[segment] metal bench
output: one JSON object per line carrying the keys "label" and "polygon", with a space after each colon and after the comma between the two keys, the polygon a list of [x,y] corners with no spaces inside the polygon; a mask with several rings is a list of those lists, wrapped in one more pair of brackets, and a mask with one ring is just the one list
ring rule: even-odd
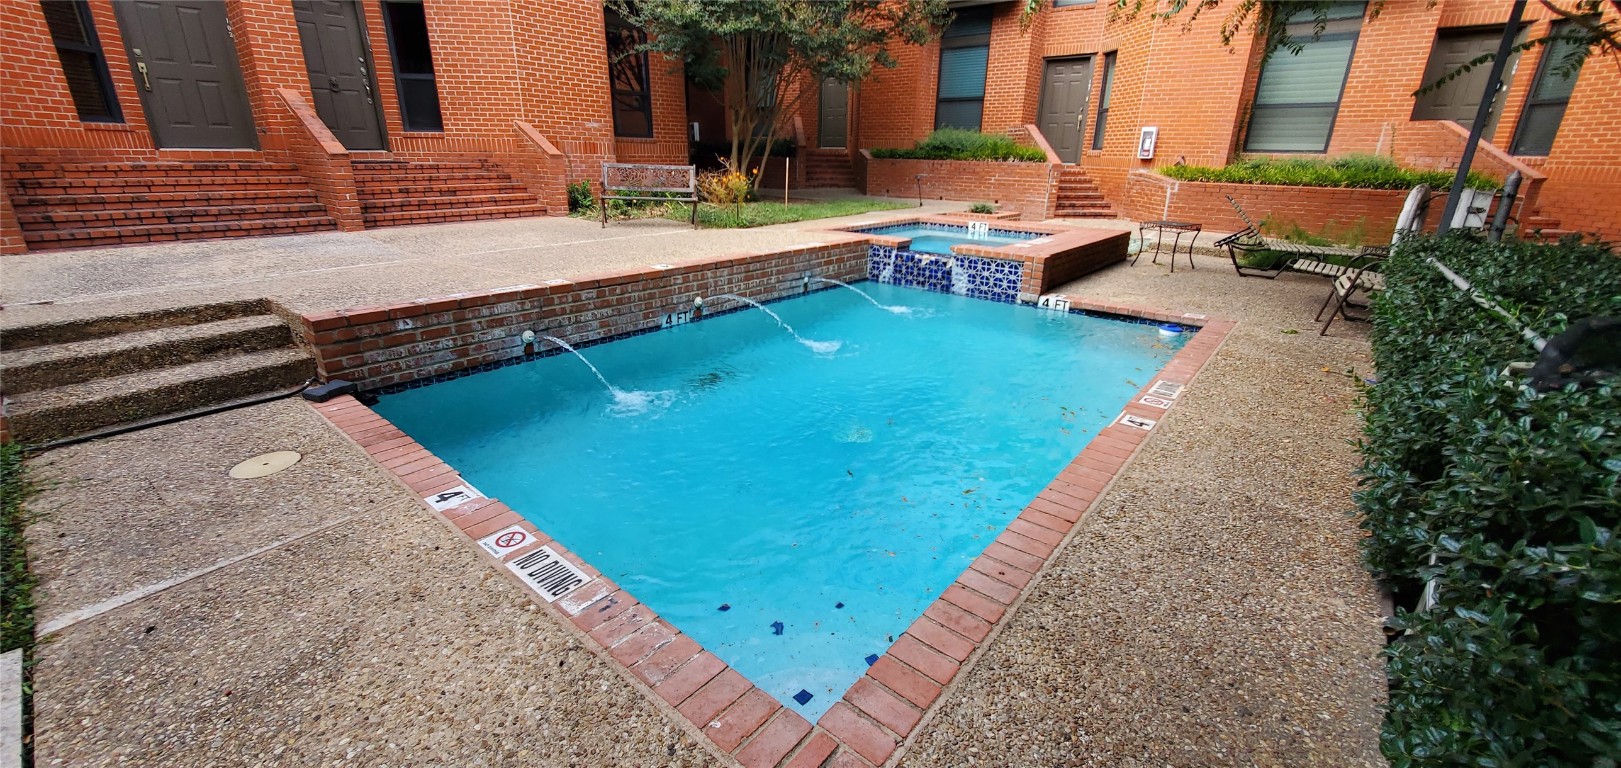
{"label": "metal bench", "polygon": [[691,223],[695,229],[698,199],[695,167],[690,165],[650,165],[605,163],[602,167],[602,191],[599,197],[603,228],[607,223],[607,201],[612,200],[653,200],[690,203],[691,207]]}

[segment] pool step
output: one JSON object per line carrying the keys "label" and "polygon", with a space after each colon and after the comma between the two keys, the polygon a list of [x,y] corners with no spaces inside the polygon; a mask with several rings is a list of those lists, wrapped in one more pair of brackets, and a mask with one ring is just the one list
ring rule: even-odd
{"label": "pool step", "polygon": [[223,303],[12,329],[0,334],[0,387],[3,391],[5,416],[12,438],[27,444],[40,444],[293,389],[315,373],[310,353],[295,344],[292,332],[282,319],[269,313],[266,301]]}

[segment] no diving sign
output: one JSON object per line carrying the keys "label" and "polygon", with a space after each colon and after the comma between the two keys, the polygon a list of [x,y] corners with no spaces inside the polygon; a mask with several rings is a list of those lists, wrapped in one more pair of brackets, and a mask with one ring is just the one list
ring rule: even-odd
{"label": "no diving sign", "polygon": [[507,567],[533,588],[546,602],[551,603],[589,582],[591,578],[576,566],[563,558],[548,546],[541,546],[533,552],[508,563]]}
{"label": "no diving sign", "polygon": [[535,537],[518,523],[479,540],[478,545],[492,555],[499,558],[526,545],[535,541]]}

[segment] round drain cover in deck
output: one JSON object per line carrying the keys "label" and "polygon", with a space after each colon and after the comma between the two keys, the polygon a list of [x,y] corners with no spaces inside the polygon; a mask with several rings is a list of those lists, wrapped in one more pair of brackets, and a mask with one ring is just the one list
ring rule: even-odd
{"label": "round drain cover in deck", "polygon": [[246,460],[233,467],[229,473],[230,477],[237,479],[247,479],[263,477],[277,473],[295,464],[302,458],[300,453],[293,451],[278,451],[257,456]]}

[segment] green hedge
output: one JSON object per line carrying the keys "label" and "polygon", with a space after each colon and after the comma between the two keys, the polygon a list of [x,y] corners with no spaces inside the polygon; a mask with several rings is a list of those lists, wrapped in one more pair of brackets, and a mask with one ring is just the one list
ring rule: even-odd
{"label": "green hedge", "polygon": [[883,159],[909,159],[1044,162],[1047,156],[1041,149],[1017,144],[1010,136],[999,134],[988,134],[957,128],[942,128],[935,131],[909,149],[872,149],[873,157]]}
{"label": "green hedge", "polygon": [[[1586,387],[1539,393],[1500,373],[1509,362],[1535,360],[1536,354],[1509,324],[1472,303],[1423,259],[1434,255],[1547,336],[1559,333],[1575,318],[1621,314],[1621,258],[1595,245],[1484,244],[1467,235],[1409,241],[1384,265],[1389,288],[1374,303],[1373,351],[1380,381],[1367,391],[1361,487],[1356,496],[1364,520],[1366,562],[1397,594],[1399,639],[1389,646],[1390,703],[1382,736],[1383,750],[1394,766],[1613,766],[1621,751],[1621,546],[1614,535],[1621,522],[1621,376]],[[1424,582],[1433,577],[1439,586],[1437,606],[1426,613],[1413,612]]]}
{"label": "green hedge", "polygon": [[[1377,189],[1409,189],[1422,183],[1443,191],[1450,188],[1454,174],[1446,171],[1424,171],[1401,168],[1388,158],[1374,155],[1347,155],[1329,160],[1318,158],[1251,158],[1222,167],[1194,166],[1168,166],[1157,169],[1163,175],[1187,181]],[[1485,190],[1495,190],[1501,183],[1487,175],[1473,171],[1469,176],[1468,187]]]}
{"label": "green hedge", "polygon": [[36,580],[29,570],[24,537],[25,518],[22,504],[30,489],[24,477],[23,453],[16,443],[0,444],[0,652],[32,647],[34,626],[32,591]]}

